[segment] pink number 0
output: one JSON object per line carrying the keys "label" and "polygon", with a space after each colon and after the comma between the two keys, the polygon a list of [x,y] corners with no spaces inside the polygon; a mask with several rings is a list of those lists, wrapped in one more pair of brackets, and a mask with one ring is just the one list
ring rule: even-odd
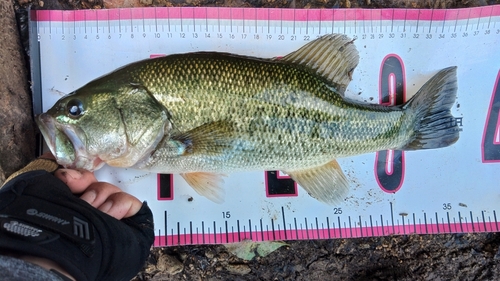
{"label": "pink number 0", "polygon": [[[394,54],[390,54],[383,59],[380,70],[379,89],[379,103],[390,106],[402,104],[406,101],[406,86],[404,64],[400,57]],[[378,151],[376,154],[374,171],[377,182],[380,188],[384,191],[390,193],[396,193],[401,187],[404,180],[405,165],[404,156],[404,152],[399,150]]]}

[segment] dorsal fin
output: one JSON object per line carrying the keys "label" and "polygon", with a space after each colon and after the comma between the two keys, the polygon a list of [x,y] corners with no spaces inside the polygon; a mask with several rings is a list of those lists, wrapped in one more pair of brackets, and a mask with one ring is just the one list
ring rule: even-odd
{"label": "dorsal fin", "polygon": [[359,56],[355,46],[350,38],[342,34],[327,34],[305,45],[299,49],[281,58],[280,60],[302,65],[312,70],[332,83],[340,94],[344,94],[345,90],[352,79],[352,73],[359,61]]}

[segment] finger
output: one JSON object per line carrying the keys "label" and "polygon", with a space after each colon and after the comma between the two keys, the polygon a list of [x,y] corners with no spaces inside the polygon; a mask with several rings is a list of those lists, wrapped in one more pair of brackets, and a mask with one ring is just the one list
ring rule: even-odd
{"label": "finger", "polygon": [[87,202],[96,208],[99,208],[103,203],[107,201],[108,197],[115,193],[121,192],[121,190],[116,186],[106,182],[95,182],[88,186],[88,187],[80,197],[83,200]]}
{"label": "finger", "polygon": [[80,169],[59,169],[54,172],[54,175],[65,183],[69,187],[72,192],[77,194],[85,191],[89,186],[97,181],[97,180],[93,173],[86,170]]}
{"label": "finger", "polygon": [[126,218],[135,215],[139,211],[142,206],[142,202],[135,197],[127,193],[123,192],[119,192],[110,195],[107,199],[102,205],[97,208],[107,214],[117,219]]}

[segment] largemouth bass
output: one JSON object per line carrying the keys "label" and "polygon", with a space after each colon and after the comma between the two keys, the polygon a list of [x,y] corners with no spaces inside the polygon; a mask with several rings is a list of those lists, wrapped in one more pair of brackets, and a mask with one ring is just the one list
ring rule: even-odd
{"label": "largemouth bass", "polygon": [[133,63],[91,82],[62,98],[48,111],[35,118],[49,148],[60,164],[70,168],[99,169],[104,163],[118,167],[129,167],[163,173],[179,173],[200,194],[216,202],[223,202],[222,174],[240,171],[281,170],[297,182],[312,196],[325,203],[333,204],[343,199],[348,191],[349,184],[336,158],[390,149],[408,150],[431,149],[449,146],[458,140],[459,133],[450,111],[457,93],[456,66],[440,70],[404,105],[390,107],[357,102],[342,97],[359,59],[353,41],[342,35],[332,34],[321,37],[290,54],[278,59],[264,59],[223,53],[205,52],[172,55]]}

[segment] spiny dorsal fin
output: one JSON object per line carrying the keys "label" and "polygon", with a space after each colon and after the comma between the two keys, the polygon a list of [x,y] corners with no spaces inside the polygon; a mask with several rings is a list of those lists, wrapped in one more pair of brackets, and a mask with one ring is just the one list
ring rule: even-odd
{"label": "spiny dorsal fin", "polygon": [[312,70],[332,83],[340,94],[343,94],[349,83],[352,79],[352,73],[359,61],[359,56],[355,46],[350,38],[342,34],[327,34],[305,45],[299,49],[281,58],[280,60],[302,65]]}

